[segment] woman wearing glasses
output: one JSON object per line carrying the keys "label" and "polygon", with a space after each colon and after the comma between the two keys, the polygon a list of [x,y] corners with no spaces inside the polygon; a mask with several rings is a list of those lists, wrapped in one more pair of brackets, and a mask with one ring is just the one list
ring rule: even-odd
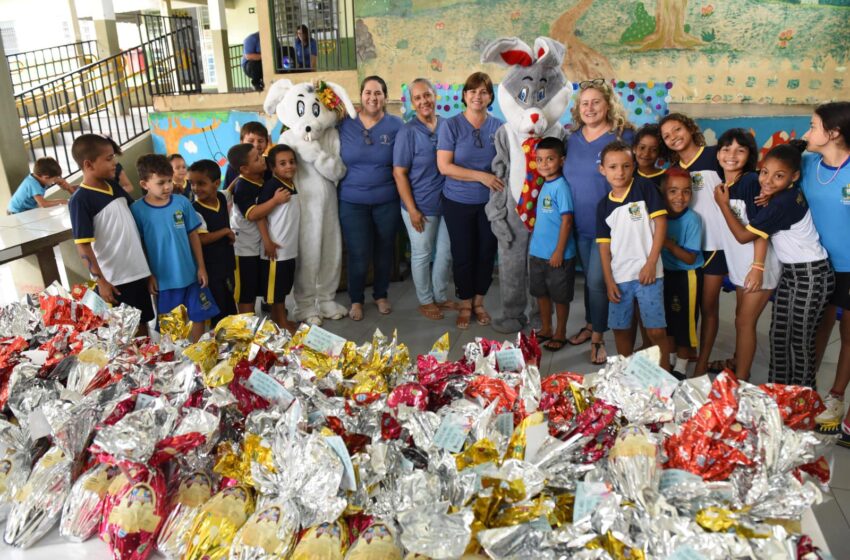
{"label": "woman wearing glasses", "polygon": [[439,170],[446,177],[443,192],[443,212],[451,243],[454,279],[457,297],[461,300],[458,307],[457,328],[467,329],[473,312],[479,325],[488,325],[491,319],[484,306],[484,298],[491,283],[497,243],[484,210],[491,190],[501,191],[505,185],[491,172],[491,165],[496,153],[494,142],[496,132],[503,122],[487,113],[494,99],[492,80],[486,73],[476,72],[467,78],[462,91],[462,101],[465,107],[464,112],[447,120],[438,135],[437,162]]}
{"label": "woman wearing glasses", "polygon": [[564,165],[564,176],[572,188],[575,212],[575,224],[578,251],[585,275],[585,286],[584,293],[586,325],[568,341],[576,346],[591,340],[591,363],[598,365],[604,364],[607,356],[604,345],[603,334],[607,330],[608,300],[596,238],[596,220],[598,203],[610,190],[607,181],[598,171],[601,150],[614,140],[622,140],[631,146],[633,138],[633,127],[627,120],[624,108],[608,82],[602,78],[581,82],[573,103],[571,133],[567,140],[567,155]]}
{"label": "woman wearing glasses", "polygon": [[[448,289],[451,261],[449,235],[442,217],[441,201],[444,179],[437,167],[436,156],[437,136],[445,120],[438,117],[435,110],[436,93],[431,83],[422,77],[412,81],[408,91],[416,116],[403,126],[396,138],[393,161],[393,173],[402,203],[401,213],[411,244],[411,269],[419,305],[418,311],[428,319],[437,320],[444,318],[443,310],[456,308],[455,303],[449,299]],[[434,255],[433,269],[430,263]]]}
{"label": "woman wearing glasses", "polygon": [[364,289],[370,258],[374,266],[373,297],[380,313],[389,314],[392,309],[387,297],[393,258],[395,236],[400,222],[399,199],[393,176],[393,148],[396,136],[403,123],[399,117],[386,114],[387,84],[378,76],[369,76],[361,82],[361,111],[355,119],[347,118],[339,124],[340,153],[348,171],[339,184],[339,214],[343,238],[347,252],[347,282],[351,305],[349,316],[357,322],[363,318]]}

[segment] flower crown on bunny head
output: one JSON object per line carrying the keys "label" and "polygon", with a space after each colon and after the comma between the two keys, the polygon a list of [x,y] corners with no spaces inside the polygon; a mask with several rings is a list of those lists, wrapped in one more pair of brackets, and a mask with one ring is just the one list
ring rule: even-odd
{"label": "flower crown on bunny head", "polygon": [[561,68],[566,50],[564,45],[547,37],[540,37],[535,40],[533,49],[517,37],[498,39],[489,44],[482,53],[481,62],[486,63],[496,63],[510,68],[498,88],[498,101],[508,125],[523,136],[540,137],[552,126],[558,123],[569,102],[572,88]]}
{"label": "flower crown on bunny head", "polygon": [[264,109],[267,114],[275,115],[287,129],[287,143],[292,144],[296,139],[311,142],[320,139],[325,131],[334,128],[341,118],[347,114],[353,118],[356,114],[353,105],[344,89],[340,85],[321,80],[293,84],[289,79],[282,79],[274,82],[269,89],[264,102]]}
{"label": "flower crown on bunny head", "polygon": [[332,87],[322,80],[317,80],[313,82],[316,90],[317,96],[323,105],[330,110],[336,112],[340,121],[345,115],[345,108],[342,100],[336,93]]}

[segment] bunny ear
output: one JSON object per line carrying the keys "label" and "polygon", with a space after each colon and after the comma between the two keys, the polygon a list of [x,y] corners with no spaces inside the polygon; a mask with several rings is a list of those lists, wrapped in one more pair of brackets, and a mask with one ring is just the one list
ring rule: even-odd
{"label": "bunny ear", "polygon": [[563,44],[548,37],[539,37],[535,40],[534,47],[534,52],[538,63],[547,66],[560,66],[564,58],[566,49]]}
{"label": "bunny ear", "polygon": [[481,57],[481,63],[495,63],[505,66],[530,66],[533,62],[533,53],[530,47],[520,39],[515,37],[497,39],[488,45],[484,50]]}
{"label": "bunny ear", "polygon": [[350,99],[345,89],[341,86],[332,82],[325,82],[341,100],[345,108],[345,112],[350,118],[355,118],[357,114],[353,104]]}
{"label": "bunny ear", "polygon": [[265,113],[272,116],[276,115],[276,110],[277,106],[292,86],[292,82],[287,79],[281,79],[275,81],[268,90],[263,106]]}

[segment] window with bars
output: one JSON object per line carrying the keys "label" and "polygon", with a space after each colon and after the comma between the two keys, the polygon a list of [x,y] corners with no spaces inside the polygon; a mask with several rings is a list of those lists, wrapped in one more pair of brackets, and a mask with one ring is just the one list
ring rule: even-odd
{"label": "window with bars", "polygon": [[[272,32],[275,45],[274,59],[277,72],[301,72],[319,70],[339,70],[356,69],[356,56],[354,34],[354,21],[353,0],[270,0],[270,11],[272,18]],[[312,68],[309,55],[299,54],[296,44],[296,31],[301,24],[307,25],[310,34],[311,42],[315,41],[317,54],[316,68]],[[310,52],[305,47],[303,51]]]}

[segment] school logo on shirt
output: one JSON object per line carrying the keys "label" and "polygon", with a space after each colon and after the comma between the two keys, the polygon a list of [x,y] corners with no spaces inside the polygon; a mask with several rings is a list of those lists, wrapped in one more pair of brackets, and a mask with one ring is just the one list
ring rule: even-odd
{"label": "school logo on shirt", "polygon": [[550,196],[546,195],[543,199],[541,205],[542,203],[542,210],[545,212],[551,212],[552,210],[552,200]]}
{"label": "school logo on shirt", "polygon": [[692,176],[692,190],[697,191],[701,190],[704,186],[704,179],[701,174],[696,174]]}
{"label": "school logo on shirt", "polygon": [[173,215],[173,219],[174,221],[175,227],[180,228],[185,228],[185,224],[184,215],[181,210],[177,210]]}
{"label": "school logo on shirt", "polygon": [[386,134],[382,134],[380,137],[380,143],[383,145],[388,145],[391,143],[390,136]]}
{"label": "school logo on shirt", "polygon": [[630,217],[632,221],[637,221],[641,220],[642,216],[641,210],[639,205],[635,202],[630,204],[628,209]]}
{"label": "school logo on shirt", "polygon": [[732,212],[734,215],[737,221],[741,222],[742,220],[742,210],[739,206],[732,205],[731,208]]}
{"label": "school logo on shirt", "polygon": [[842,203],[846,205],[850,204],[850,183],[849,183],[842,188]]}
{"label": "school logo on shirt", "polygon": [[210,309],[211,303],[207,295],[204,291],[200,291],[199,296],[200,305],[201,309],[206,310]]}

